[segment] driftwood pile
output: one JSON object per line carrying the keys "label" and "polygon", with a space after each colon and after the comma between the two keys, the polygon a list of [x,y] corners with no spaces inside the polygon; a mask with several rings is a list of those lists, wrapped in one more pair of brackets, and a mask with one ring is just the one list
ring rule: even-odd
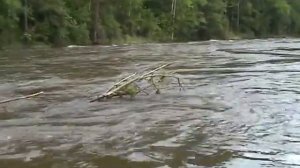
{"label": "driftwood pile", "polygon": [[[155,91],[156,94],[159,94],[163,88],[162,86],[164,82],[171,79],[175,79],[180,89],[180,90],[184,88],[183,87],[179,77],[176,77],[174,73],[165,71],[163,71],[164,68],[172,64],[170,63],[166,64],[164,64],[157,67],[153,69],[139,74],[140,73],[135,73],[126,77],[121,80],[117,82],[105,92],[90,101],[91,102],[101,101],[109,99],[116,97],[120,97],[127,96],[133,97],[141,93],[143,93],[147,95],[149,95],[148,91]],[[30,95],[18,97],[10,99],[0,101],[0,105],[3,104],[24,99],[27,99],[39,96],[45,93],[43,92],[39,92]]]}

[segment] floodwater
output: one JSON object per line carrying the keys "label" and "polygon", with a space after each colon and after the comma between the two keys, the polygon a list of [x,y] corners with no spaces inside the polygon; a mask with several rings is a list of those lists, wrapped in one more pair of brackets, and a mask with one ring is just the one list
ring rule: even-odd
{"label": "floodwater", "polygon": [[[30,99],[22,100],[0,105],[0,168],[187,168],[210,167],[295,167],[300,166],[300,39],[268,39],[264,40],[211,41],[187,43],[111,46],[69,47],[58,49],[39,49],[8,51],[0,51],[0,101],[6,99],[44,91],[44,95]],[[155,66],[163,62],[175,62],[168,70],[176,71],[184,84],[185,90],[180,92],[175,83],[160,94],[142,95],[132,98],[113,99],[109,101],[89,103],[89,100],[107,89],[117,80],[129,74]]]}

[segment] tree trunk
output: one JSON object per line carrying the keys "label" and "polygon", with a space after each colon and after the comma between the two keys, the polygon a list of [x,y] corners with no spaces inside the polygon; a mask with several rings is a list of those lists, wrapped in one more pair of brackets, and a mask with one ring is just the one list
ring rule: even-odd
{"label": "tree trunk", "polygon": [[91,0],[91,28],[90,37],[93,44],[98,44],[100,43],[99,28],[99,14],[100,0]]}
{"label": "tree trunk", "polygon": [[240,23],[240,0],[238,0],[237,7],[237,31],[239,31]]}
{"label": "tree trunk", "polygon": [[28,31],[28,12],[27,14],[28,5],[27,0],[24,0],[24,8],[23,6],[24,10],[24,32],[27,33]]}
{"label": "tree trunk", "polygon": [[174,33],[175,29],[174,31],[175,27],[174,29],[175,23],[176,12],[177,0],[172,0],[172,8],[171,12],[172,20],[172,29],[171,36],[171,40],[174,40]]}

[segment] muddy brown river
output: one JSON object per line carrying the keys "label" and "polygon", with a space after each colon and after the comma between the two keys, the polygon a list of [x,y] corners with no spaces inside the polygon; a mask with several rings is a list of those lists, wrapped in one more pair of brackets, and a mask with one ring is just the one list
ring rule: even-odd
{"label": "muddy brown river", "polygon": [[[184,43],[128,45],[118,46],[95,46],[85,47],[73,46],[57,49],[46,49],[8,50],[0,52],[0,100],[31,94],[40,91],[45,91],[44,95],[30,99],[22,100],[0,105],[0,168],[183,168],[216,167],[250,168],[257,167],[300,167],[300,39],[267,39],[265,40],[212,41]],[[185,91],[179,91],[175,84],[158,95],[141,95],[132,99],[126,98],[94,103],[89,103],[90,99],[109,88],[117,80],[129,74],[146,69],[162,62],[175,62],[167,69],[176,71],[184,83]]]}

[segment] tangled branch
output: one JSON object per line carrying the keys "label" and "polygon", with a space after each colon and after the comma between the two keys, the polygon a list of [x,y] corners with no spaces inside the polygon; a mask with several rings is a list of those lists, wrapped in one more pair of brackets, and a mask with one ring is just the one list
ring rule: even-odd
{"label": "tangled branch", "polygon": [[[177,77],[171,73],[161,73],[161,70],[166,67],[172,64],[170,63],[167,64],[164,64],[152,70],[143,73],[139,75],[136,73],[124,78],[116,83],[104,93],[91,100],[90,102],[101,101],[106,99],[110,99],[114,97],[118,97],[127,96],[133,97],[139,94],[140,93],[145,93],[146,95],[150,95],[149,94],[146,90],[150,88],[153,88],[156,92],[158,95],[160,92],[160,83],[164,81],[167,78],[172,79],[176,79],[179,87],[180,87],[180,91],[183,87],[179,77]],[[141,86],[146,81],[149,85],[145,87]]]}

